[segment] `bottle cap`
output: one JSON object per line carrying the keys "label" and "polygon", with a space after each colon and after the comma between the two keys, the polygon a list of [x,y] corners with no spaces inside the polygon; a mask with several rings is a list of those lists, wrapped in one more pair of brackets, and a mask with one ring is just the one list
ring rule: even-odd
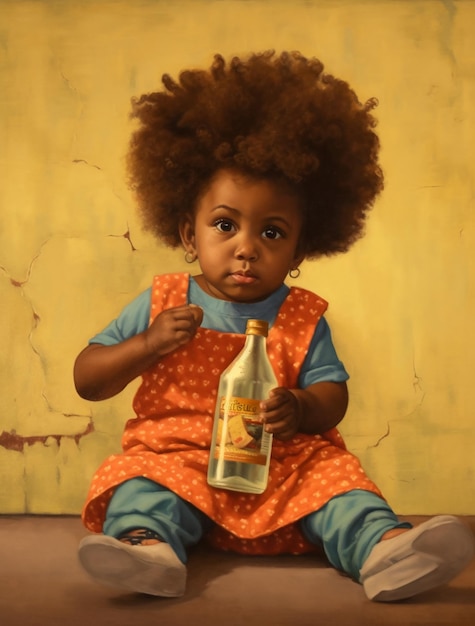
{"label": "bottle cap", "polygon": [[267,337],[268,333],[268,322],[264,320],[248,319],[246,327],[246,335],[259,335]]}

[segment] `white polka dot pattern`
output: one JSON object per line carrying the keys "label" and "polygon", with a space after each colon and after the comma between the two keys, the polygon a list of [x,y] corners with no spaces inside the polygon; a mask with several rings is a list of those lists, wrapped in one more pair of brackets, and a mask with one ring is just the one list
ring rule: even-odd
{"label": "white polka dot pattern", "polygon": [[[294,522],[323,506],[330,498],[353,489],[364,489],[382,495],[366,476],[357,458],[348,452],[338,431],[334,429],[323,436],[298,434],[289,442],[274,440],[268,488],[261,496],[210,488],[206,480],[213,416],[220,373],[232,361],[244,344],[245,336],[200,328],[193,340],[144,373],[142,383],[134,399],[135,417],[127,422],[122,440],[123,454],[109,456],[94,476],[83,513],[84,524],[92,531],[101,532],[107,504],[116,486],[127,479],[143,475],[170,489],[211,517],[217,524],[209,538],[217,548],[253,554],[302,553],[314,548],[305,541]],[[268,350],[279,384],[294,389],[316,325],[327,306],[326,302],[311,292],[292,287],[269,333]],[[162,310],[186,303],[189,274],[173,274],[154,277],[151,320]]]}

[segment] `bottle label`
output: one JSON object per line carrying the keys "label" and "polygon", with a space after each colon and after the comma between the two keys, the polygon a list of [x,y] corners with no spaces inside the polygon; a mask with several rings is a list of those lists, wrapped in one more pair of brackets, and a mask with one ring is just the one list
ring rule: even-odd
{"label": "bottle label", "polygon": [[267,461],[266,455],[261,448],[263,429],[262,423],[258,416],[260,411],[259,406],[260,400],[234,397],[221,397],[217,430],[216,445],[214,455],[216,459],[261,465],[265,465]]}

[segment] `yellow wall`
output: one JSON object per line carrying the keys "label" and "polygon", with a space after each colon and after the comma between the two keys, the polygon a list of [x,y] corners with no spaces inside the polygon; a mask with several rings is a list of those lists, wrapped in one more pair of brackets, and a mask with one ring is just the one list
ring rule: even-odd
{"label": "yellow wall", "polygon": [[342,429],[350,448],[354,450],[399,513],[475,513],[474,485],[475,395],[473,390],[475,295],[474,145],[475,9],[474,2],[404,1],[273,1],[269,0],[175,1],[0,1],[0,180],[0,363],[0,513],[78,513],[93,471],[105,455],[118,449],[122,424],[131,414],[132,387],[111,401],[91,405],[75,395],[71,371],[76,354],[132,297],[149,285],[152,274],[185,267],[180,254],[162,248],[140,230],[124,177],[123,160],[130,129],[128,118],[130,97],[158,87],[162,72],[176,73],[183,67],[209,64],[214,51],[230,54],[271,48],[296,50],[322,58],[328,71],[350,80],[362,99],[377,95],[386,189],[369,220],[367,236],[346,255],[306,265],[299,281],[331,301],[329,316],[337,347],[350,372],[351,407]]}

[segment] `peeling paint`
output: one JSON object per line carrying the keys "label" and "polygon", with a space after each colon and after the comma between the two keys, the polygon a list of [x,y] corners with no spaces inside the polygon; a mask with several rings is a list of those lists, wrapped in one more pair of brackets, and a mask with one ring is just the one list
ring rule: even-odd
{"label": "peeling paint", "polygon": [[[18,435],[15,430],[9,432],[3,431],[0,435],[0,446],[10,451],[23,452],[25,446],[31,446],[37,443],[45,444],[50,439],[54,439],[59,447],[63,439],[75,440],[76,446],[82,438],[94,432],[94,427],[92,422],[90,422],[84,432],[73,435],[54,434],[50,434],[38,436],[26,436]],[[69,415],[63,414],[67,417],[73,417]]]}

